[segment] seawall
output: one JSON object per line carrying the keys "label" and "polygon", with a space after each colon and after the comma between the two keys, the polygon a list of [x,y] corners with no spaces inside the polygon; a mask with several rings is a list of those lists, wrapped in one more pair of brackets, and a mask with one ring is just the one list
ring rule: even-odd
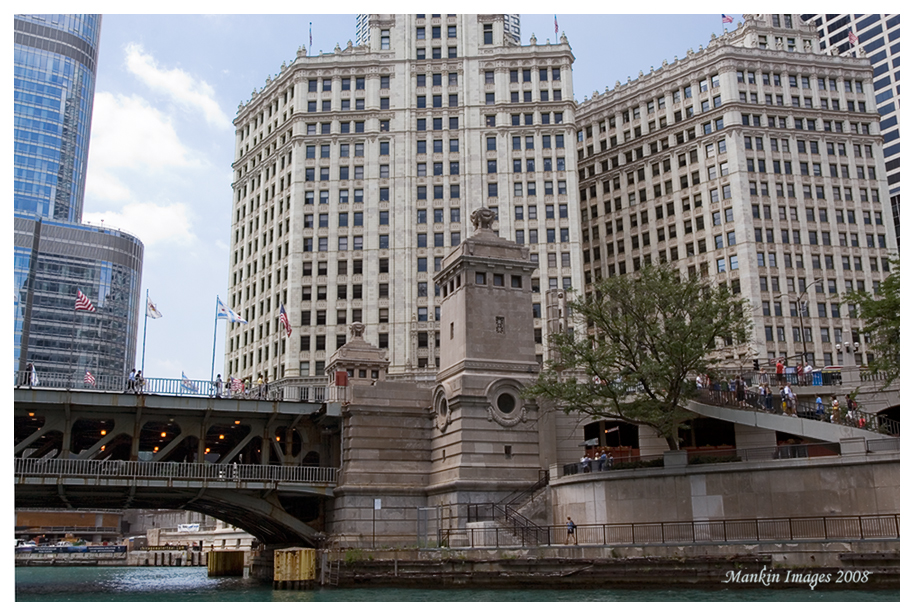
{"label": "seawall", "polygon": [[779,587],[815,587],[819,589],[896,589],[900,587],[900,541],[864,541],[821,541],[764,543],[619,546],[573,546],[503,549],[428,550],[391,549],[387,550],[350,550],[334,553],[331,558],[340,558],[339,585],[348,587],[369,586],[557,588],[682,586],[723,588],[729,586],[769,585]]}

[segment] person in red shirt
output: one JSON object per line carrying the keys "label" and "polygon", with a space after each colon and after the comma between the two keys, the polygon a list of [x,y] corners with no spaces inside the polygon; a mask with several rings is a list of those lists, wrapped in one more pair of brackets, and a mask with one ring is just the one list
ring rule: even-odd
{"label": "person in red shirt", "polygon": [[783,384],[784,376],[784,365],[781,359],[779,358],[776,364],[776,377],[778,384]]}

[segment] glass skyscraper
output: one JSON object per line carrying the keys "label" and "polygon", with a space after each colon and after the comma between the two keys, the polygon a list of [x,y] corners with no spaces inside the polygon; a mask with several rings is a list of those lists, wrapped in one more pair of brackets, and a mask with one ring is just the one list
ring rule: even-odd
{"label": "glass skyscraper", "polygon": [[[40,373],[68,373],[80,382],[87,369],[97,376],[123,375],[134,363],[139,309],[143,246],[139,239],[119,231],[81,224],[101,21],[101,15],[15,15],[14,22],[15,41],[14,60],[14,365],[21,370],[31,361]],[[77,288],[89,297],[96,309],[94,313],[74,312]]]}

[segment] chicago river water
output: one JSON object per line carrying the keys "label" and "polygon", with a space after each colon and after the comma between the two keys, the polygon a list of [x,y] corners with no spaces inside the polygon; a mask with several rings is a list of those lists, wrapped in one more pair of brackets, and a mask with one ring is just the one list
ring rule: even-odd
{"label": "chicago river water", "polygon": [[900,601],[900,590],[843,590],[820,586],[816,589],[759,587],[728,587],[722,583],[720,589],[608,589],[541,590],[535,589],[506,590],[502,589],[322,588],[310,591],[274,590],[269,584],[233,577],[209,578],[205,567],[17,567],[15,571],[16,601],[51,602],[99,602],[104,601],[159,602],[163,601],[194,602],[242,601],[247,602],[558,602],[691,601],[810,601],[818,602]]}

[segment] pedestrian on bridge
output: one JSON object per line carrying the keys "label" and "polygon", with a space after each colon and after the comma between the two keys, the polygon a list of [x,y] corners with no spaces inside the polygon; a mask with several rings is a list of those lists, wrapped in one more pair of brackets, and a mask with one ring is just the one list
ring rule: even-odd
{"label": "pedestrian on bridge", "polygon": [[143,393],[143,389],[145,384],[145,379],[142,374],[142,371],[136,371],[136,383],[135,385],[137,393]]}
{"label": "pedestrian on bridge", "polygon": [[126,391],[136,393],[136,370],[134,367],[130,372],[127,378]]}
{"label": "pedestrian on bridge", "polygon": [[223,382],[221,378],[221,374],[220,373],[214,383],[215,393],[215,398],[221,398],[222,393],[223,389]]}

